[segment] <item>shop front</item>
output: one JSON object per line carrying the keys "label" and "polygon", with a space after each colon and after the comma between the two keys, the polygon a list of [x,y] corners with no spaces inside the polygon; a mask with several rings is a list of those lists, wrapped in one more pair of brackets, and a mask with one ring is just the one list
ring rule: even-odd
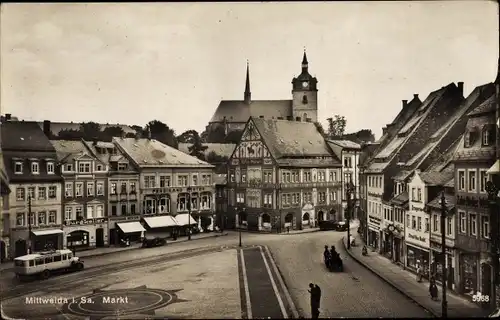
{"label": "shop front", "polygon": [[50,250],[57,250],[63,248],[63,230],[59,229],[40,229],[32,231],[32,244],[33,252],[40,252]]}
{"label": "shop front", "polygon": [[421,266],[423,269],[424,277],[428,279],[429,273],[430,260],[429,239],[427,233],[421,232],[414,230],[407,230],[405,235],[406,249],[406,267],[411,271],[416,272],[418,267]]}
{"label": "shop front", "polygon": [[461,280],[460,293],[465,295],[471,297],[477,292],[478,288],[478,265],[479,257],[477,253],[462,252],[459,257],[460,279]]}
{"label": "shop front", "polygon": [[187,213],[180,213],[182,214],[177,214],[174,218],[177,224],[178,228],[179,235],[184,236],[188,235],[190,228],[191,228],[198,225],[198,221],[191,215]]}
{"label": "shop front", "polygon": [[[140,222],[141,217],[138,215],[131,215],[125,216],[110,217],[108,225],[109,233],[109,245],[118,245],[127,239],[131,241],[140,241],[144,234],[145,229]],[[122,227],[122,230],[118,225],[119,223]]]}
{"label": "shop front", "polygon": [[171,238],[174,234],[176,230],[178,225],[176,221],[172,216],[168,215],[161,216],[147,216],[142,218],[143,225],[146,229],[145,237],[149,237],[151,236],[165,238]]}
{"label": "shop front", "polygon": [[389,221],[384,228],[383,231],[384,240],[383,253],[385,256],[394,262],[399,263],[401,262],[402,243],[403,243],[402,239],[404,234],[401,227]]}
{"label": "shop front", "polygon": [[74,250],[82,250],[100,247],[108,246],[108,230],[107,225],[108,223],[106,218],[97,218],[95,219],[70,220],[66,220],[63,229],[65,236],[65,247]]}
{"label": "shop front", "polygon": [[377,217],[372,216],[368,216],[368,245],[374,249],[376,251],[379,247],[379,241],[381,241],[380,234],[381,223],[381,219]]}
{"label": "shop front", "polygon": [[[440,242],[435,241],[431,238],[430,244],[431,252],[430,272],[434,277],[438,283],[442,283],[443,269],[442,246]],[[446,276],[447,285],[448,289],[455,290],[455,285],[454,276],[455,272],[454,253],[454,249],[447,244],[446,243],[446,249],[445,263],[447,278]]]}

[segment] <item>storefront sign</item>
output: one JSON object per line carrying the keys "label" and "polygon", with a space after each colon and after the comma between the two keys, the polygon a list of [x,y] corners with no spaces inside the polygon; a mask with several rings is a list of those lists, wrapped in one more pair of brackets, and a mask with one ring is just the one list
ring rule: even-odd
{"label": "storefront sign", "polygon": [[105,218],[98,218],[96,219],[92,219],[74,220],[67,220],[63,223],[67,226],[80,225],[87,225],[104,223],[108,220]]}
{"label": "storefront sign", "polygon": [[257,164],[262,164],[262,159],[239,159],[241,160],[241,164],[250,164],[248,165]]}
{"label": "storefront sign", "polygon": [[427,246],[428,241],[425,237],[409,233],[408,234],[407,238],[422,243],[426,246]]}
{"label": "storefront sign", "polygon": [[[432,243],[434,243],[440,247],[441,245],[441,236],[439,235],[431,235],[430,240],[432,245]],[[445,241],[446,246],[452,248],[455,246],[454,240],[451,240],[446,238]]]}
{"label": "storefront sign", "polygon": [[[430,245],[430,246],[433,251],[437,251],[437,252],[441,253],[442,249],[442,247],[440,243],[432,242],[431,240]],[[447,246],[446,245],[445,251],[446,249],[446,254],[451,255],[453,255],[453,249]]]}

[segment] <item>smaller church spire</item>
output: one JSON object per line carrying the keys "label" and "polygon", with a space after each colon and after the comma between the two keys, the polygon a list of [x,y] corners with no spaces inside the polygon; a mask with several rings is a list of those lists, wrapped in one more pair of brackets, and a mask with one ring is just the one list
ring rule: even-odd
{"label": "smaller church spire", "polygon": [[308,71],[308,62],[306,54],[306,49],[304,46],[304,51],[302,63],[302,72],[304,72],[304,73]]}
{"label": "smaller church spire", "polygon": [[251,102],[251,94],[250,87],[249,68],[249,61],[247,60],[246,79],[245,89],[244,96],[244,100],[247,104]]}

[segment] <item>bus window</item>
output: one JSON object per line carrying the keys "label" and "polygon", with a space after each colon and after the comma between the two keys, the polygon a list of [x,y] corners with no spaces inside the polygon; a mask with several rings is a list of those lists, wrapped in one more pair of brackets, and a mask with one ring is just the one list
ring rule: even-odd
{"label": "bus window", "polygon": [[44,260],[43,258],[39,258],[35,260],[36,267],[37,266],[42,265],[44,264]]}
{"label": "bus window", "polygon": [[47,264],[52,262],[53,260],[53,258],[51,257],[45,257],[45,263]]}
{"label": "bus window", "polygon": [[61,261],[61,257],[62,259],[61,255],[56,255],[53,257],[54,261],[54,262],[58,262]]}
{"label": "bus window", "polygon": [[29,266],[32,267],[35,265],[35,261],[33,260],[29,260]]}
{"label": "bus window", "polygon": [[73,254],[71,253],[68,254],[68,259],[71,259],[73,256]]}
{"label": "bus window", "polygon": [[63,254],[62,256],[62,260],[67,260],[67,254]]}
{"label": "bus window", "polygon": [[15,266],[18,267],[23,267],[25,264],[23,260],[15,260]]}

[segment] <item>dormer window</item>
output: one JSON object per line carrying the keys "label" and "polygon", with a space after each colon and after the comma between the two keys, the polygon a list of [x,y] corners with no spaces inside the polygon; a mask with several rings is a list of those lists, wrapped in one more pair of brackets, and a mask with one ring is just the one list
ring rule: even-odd
{"label": "dormer window", "polygon": [[126,171],[128,167],[126,163],[119,163],[118,166],[118,170],[121,171]]}
{"label": "dormer window", "polygon": [[31,173],[34,174],[38,174],[40,173],[39,168],[39,163],[37,162],[32,162],[31,165]]}
{"label": "dormer window", "polygon": [[50,174],[54,174],[55,172],[55,167],[53,162],[48,162],[47,165],[47,173]]}
{"label": "dormer window", "polygon": [[490,132],[489,128],[484,128],[482,132],[482,146],[489,146],[491,142]]}
{"label": "dormer window", "polygon": [[15,174],[22,174],[23,172],[23,163],[20,161],[16,161],[14,166],[14,170]]}
{"label": "dormer window", "polygon": [[70,172],[73,171],[73,165],[71,164],[66,164],[66,170],[64,170]]}
{"label": "dormer window", "polygon": [[96,167],[96,171],[104,171],[103,165],[101,164],[97,164]]}
{"label": "dormer window", "polygon": [[472,136],[471,132],[466,132],[464,139],[464,146],[465,148],[469,148],[471,146],[472,142]]}
{"label": "dormer window", "polygon": [[81,173],[90,173],[91,171],[91,167],[90,162],[80,162],[78,168],[78,172]]}

